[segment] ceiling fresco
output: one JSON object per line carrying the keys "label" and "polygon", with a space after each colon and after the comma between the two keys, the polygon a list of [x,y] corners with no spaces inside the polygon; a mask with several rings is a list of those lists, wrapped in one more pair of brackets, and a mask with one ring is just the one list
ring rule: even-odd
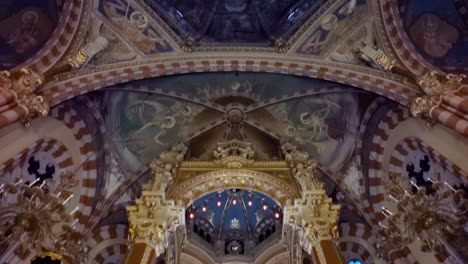
{"label": "ceiling fresco", "polygon": [[205,73],[173,76],[133,82],[108,88],[105,93],[104,106],[108,131],[112,133],[110,141],[119,164],[127,170],[136,171],[172,145],[181,141],[189,142],[189,159],[202,160],[210,159],[217,143],[233,139],[251,142],[257,151],[256,155],[259,160],[281,159],[280,142],[286,140],[294,141],[301,145],[328,171],[338,171],[353,153],[361,114],[372,95],[354,88],[325,81],[275,74],[237,73]]}
{"label": "ceiling fresco", "polygon": [[318,26],[314,29],[310,31],[306,37],[306,39],[299,47],[296,52],[300,53],[314,55],[320,55],[324,52],[326,47],[335,42],[341,41],[345,32],[357,24],[366,19],[362,17],[366,14],[366,0],[356,0],[352,1],[345,1],[331,12],[322,17]]}
{"label": "ceiling fresco", "polygon": [[466,51],[468,48],[468,20],[465,13],[468,6],[468,2],[463,0],[434,0],[430,1],[418,0],[400,0],[399,3],[400,12],[403,17],[404,26],[407,32],[409,37],[418,51],[430,62],[443,69],[449,71],[463,71],[468,65],[468,55]]}
{"label": "ceiling fresco", "polygon": [[127,1],[121,0],[101,0],[98,9],[101,14],[106,17],[112,26],[117,30],[125,34],[133,46],[145,54],[154,54],[164,52],[169,52],[173,50],[169,43],[163,38],[162,33],[156,26],[154,21],[147,16],[141,8],[134,4],[127,3]]}
{"label": "ceiling fresco", "polygon": [[291,0],[181,0],[174,1],[162,0],[144,0],[152,9],[162,17],[177,32],[183,37],[189,37],[204,43],[271,43],[273,39],[288,38],[298,28],[299,24],[310,17],[326,0],[303,0],[299,1]]}
{"label": "ceiling fresco", "polygon": [[51,0],[7,0],[0,2],[0,35],[0,69],[9,69],[23,62],[33,55],[37,53],[40,49],[48,40],[56,26],[63,3],[63,1]]}

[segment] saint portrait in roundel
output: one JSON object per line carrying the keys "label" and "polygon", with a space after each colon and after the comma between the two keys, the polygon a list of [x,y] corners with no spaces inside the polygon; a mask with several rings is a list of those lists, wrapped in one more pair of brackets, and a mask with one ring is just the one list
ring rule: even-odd
{"label": "saint portrait in roundel", "polygon": [[426,13],[417,19],[410,28],[410,36],[413,40],[418,48],[423,49],[425,53],[434,58],[441,58],[447,55],[450,50],[458,39],[460,34],[456,28],[440,18],[440,17],[434,14]]}

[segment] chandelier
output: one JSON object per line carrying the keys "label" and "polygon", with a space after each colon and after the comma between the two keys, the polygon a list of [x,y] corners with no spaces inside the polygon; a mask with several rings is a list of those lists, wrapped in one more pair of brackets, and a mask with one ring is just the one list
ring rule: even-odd
{"label": "chandelier", "polygon": [[389,176],[388,196],[395,205],[396,213],[382,206],[381,211],[386,218],[386,224],[379,223],[383,228],[381,232],[381,236],[383,247],[397,249],[407,245],[417,240],[421,241],[421,250],[424,252],[440,252],[444,250],[444,246],[440,239],[445,239],[453,241],[460,239],[460,235],[463,231],[464,225],[468,221],[467,214],[466,199],[464,198],[465,192],[459,189],[455,189],[446,182],[434,181],[429,178],[431,185],[431,194],[428,194],[426,187],[419,187],[414,181],[410,180],[413,190],[411,193],[402,187],[395,176]]}
{"label": "chandelier", "polygon": [[16,245],[19,255],[23,255],[28,254],[30,249],[35,250],[36,253],[47,252],[55,252],[61,254],[65,253],[69,255],[76,256],[81,250],[81,233],[74,231],[74,225],[77,223],[78,219],[72,222],[72,215],[80,208],[76,207],[71,213],[66,212],[66,204],[72,199],[73,194],[63,199],[60,192],[56,195],[43,189],[45,181],[38,179],[30,184],[24,184],[22,180],[14,184],[2,184],[0,187],[0,199],[2,204],[0,207],[0,248],[7,249]]}

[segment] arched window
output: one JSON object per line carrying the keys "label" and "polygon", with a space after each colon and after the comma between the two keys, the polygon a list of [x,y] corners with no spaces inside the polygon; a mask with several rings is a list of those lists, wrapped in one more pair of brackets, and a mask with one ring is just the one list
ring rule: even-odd
{"label": "arched window", "polygon": [[363,262],[361,260],[357,259],[354,259],[350,260],[346,263],[349,264],[363,264]]}

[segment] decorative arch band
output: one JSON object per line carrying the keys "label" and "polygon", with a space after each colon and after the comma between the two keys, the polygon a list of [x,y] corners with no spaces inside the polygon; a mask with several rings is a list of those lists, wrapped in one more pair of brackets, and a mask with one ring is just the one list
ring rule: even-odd
{"label": "decorative arch band", "polygon": [[221,170],[205,173],[179,183],[172,185],[167,192],[167,198],[179,202],[186,204],[206,194],[223,189],[247,189],[259,192],[269,196],[282,206],[287,204],[300,196],[298,189],[293,184],[286,181],[279,180],[278,178],[268,174],[255,171],[245,170]]}

